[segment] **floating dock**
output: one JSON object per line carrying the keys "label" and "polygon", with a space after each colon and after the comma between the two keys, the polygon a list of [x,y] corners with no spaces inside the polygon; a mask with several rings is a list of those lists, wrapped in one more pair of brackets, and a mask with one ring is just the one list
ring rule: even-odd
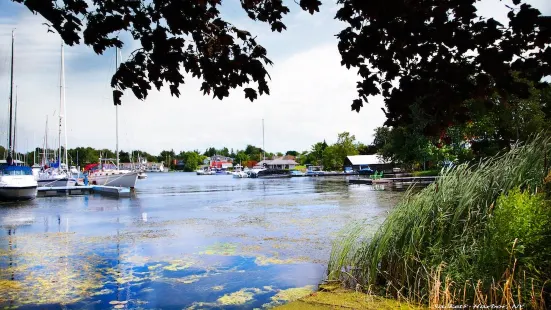
{"label": "floating dock", "polygon": [[131,193],[130,188],[115,187],[107,186],[93,185],[91,186],[78,186],[56,187],[39,187],[37,193],[37,197],[47,197],[70,196],[77,196],[94,194],[98,194],[110,196],[123,198],[124,197],[130,197]]}
{"label": "floating dock", "polygon": [[371,185],[373,184],[373,180],[371,179],[349,179],[349,184],[358,184]]}
{"label": "floating dock", "polygon": [[344,176],[342,177],[351,176],[358,176],[358,173],[350,173],[332,172],[326,172],[322,174],[318,174],[312,175],[314,174],[308,175],[307,174],[301,175],[291,175],[291,177],[321,177],[340,176]]}
{"label": "floating dock", "polygon": [[382,190],[385,187],[392,190],[404,190],[408,189],[412,185],[420,187],[424,187],[436,181],[440,177],[434,176],[427,176],[425,177],[397,177],[389,178],[373,179],[363,178],[349,179],[349,184],[360,184],[378,186],[382,186]]}

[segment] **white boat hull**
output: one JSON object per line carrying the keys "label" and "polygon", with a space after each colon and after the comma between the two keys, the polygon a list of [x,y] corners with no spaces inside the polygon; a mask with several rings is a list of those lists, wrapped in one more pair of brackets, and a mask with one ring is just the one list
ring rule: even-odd
{"label": "white boat hull", "polygon": [[0,188],[0,201],[6,201],[27,200],[31,200],[36,198],[37,192],[37,186],[26,186],[28,187],[20,186],[5,186]]}
{"label": "white boat hull", "polygon": [[117,172],[109,173],[105,173],[101,172],[103,173],[94,174],[88,177],[89,184],[94,185],[100,185],[118,187],[123,187],[134,188],[138,177],[138,172],[116,173]]}
{"label": "white boat hull", "polygon": [[0,177],[0,201],[27,200],[34,199],[37,194],[37,183],[33,175],[5,175]]}
{"label": "white boat hull", "polygon": [[77,180],[76,179],[68,178],[63,178],[61,179],[40,179],[37,181],[38,185],[38,187],[66,187],[75,186],[77,182]]}
{"label": "white boat hull", "polygon": [[248,178],[248,174],[244,172],[237,172],[233,173],[233,178]]}

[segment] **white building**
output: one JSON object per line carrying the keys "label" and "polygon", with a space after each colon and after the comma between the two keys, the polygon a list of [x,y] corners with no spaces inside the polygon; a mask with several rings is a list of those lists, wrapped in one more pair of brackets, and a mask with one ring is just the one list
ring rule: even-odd
{"label": "white building", "polygon": [[257,163],[257,166],[260,166],[265,167],[269,169],[295,169],[295,168],[298,164],[296,161],[291,159],[276,158],[272,160],[263,160]]}

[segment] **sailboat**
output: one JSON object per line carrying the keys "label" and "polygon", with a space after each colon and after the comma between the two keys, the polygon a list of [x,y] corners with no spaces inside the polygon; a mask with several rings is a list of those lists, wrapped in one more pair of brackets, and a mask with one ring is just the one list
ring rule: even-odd
{"label": "sailboat", "polygon": [[33,175],[30,167],[24,166],[20,163],[14,162],[12,155],[13,151],[13,139],[14,129],[12,125],[13,89],[14,51],[15,34],[12,30],[11,68],[10,89],[9,124],[8,152],[6,160],[0,161],[0,201],[19,200],[27,200],[34,199],[37,194],[37,183]]}
{"label": "sailboat", "polygon": [[[66,114],[65,91],[64,57],[64,45],[62,41],[61,48],[61,63],[60,86],[60,101],[59,124],[59,140],[58,138],[59,147],[56,155],[58,160],[49,167],[45,166],[43,170],[39,173],[37,182],[39,187],[68,187],[76,185],[76,179],[73,177],[68,168],[67,143],[66,120]],[[65,139],[64,148],[65,152],[63,157],[61,144],[62,122],[64,122],[64,129]],[[63,164],[62,158],[64,158],[64,162]]]}
{"label": "sailboat", "polygon": [[139,154],[139,152],[137,158],[137,163],[134,163],[133,156],[133,152],[131,152],[131,159],[133,171],[137,171],[138,173],[138,179],[140,180],[147,179],[147,175],[145,172],[145,164]]}
{"label": "sailboat", "polygon": [[[101,185],[119,187],[123,187],[134,188],[138,178],[139,173],[138,171],[124,170],[120,169],[118,141],[119,140],[118,133],[118,105],[116,105],[116,160],[116,164],[114,168],[112,164],[113,159],[105,158],[100,158],[97,166],[88,171],[88,179],[91,184],[96,185]],[[118,48],[116,48],[115,59],[115,71],[118,67]]]}

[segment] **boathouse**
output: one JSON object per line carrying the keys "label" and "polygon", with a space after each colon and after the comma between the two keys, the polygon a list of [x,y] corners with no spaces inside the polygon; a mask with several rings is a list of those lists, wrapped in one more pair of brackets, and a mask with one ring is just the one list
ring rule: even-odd
{"label": "boathouse", "polygon": [[353,171],[357,171],[364,167],[369,166],[373,171],[377,170],[379,171],[392,170],[392,163],[385,161],[381,155],[356,155],[354,156],[347,156],[344,163],[344,167],[352,167]]}
{"label": "boathouse", "polygon": [[275,158],[271,160],[263,160],[257,163],[258,166],[262,166],[267,168],[270,169],[295,169],[295,168],[298,164],[295,160],[291,159],[286,159],[286,157],[278,157],[280,158]]}

